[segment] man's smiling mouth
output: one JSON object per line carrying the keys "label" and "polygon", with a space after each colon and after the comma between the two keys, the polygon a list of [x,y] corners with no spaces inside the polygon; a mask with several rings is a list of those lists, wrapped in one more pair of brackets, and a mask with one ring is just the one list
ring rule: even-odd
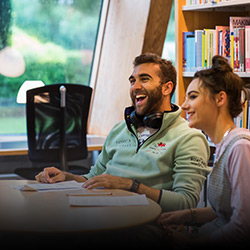
{"label": "man's smiling mouth", "polygon": [[147,95],[143,94],[138,94],[135,96],[136,102],[136,104],[142,104],[147,97]]}

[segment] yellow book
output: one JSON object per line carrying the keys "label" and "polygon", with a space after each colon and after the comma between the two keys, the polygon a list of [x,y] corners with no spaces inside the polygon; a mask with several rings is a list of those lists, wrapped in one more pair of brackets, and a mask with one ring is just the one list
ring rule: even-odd
{"label": "yellow book", "polygon": [[202,37],[202,67],[204,70],[205,66],[205,30],[203,30]]}
{"label": "yellow book", "polygon": [[242,123],[243,127],[243,128],[247,128],[247,113],[248,105],[248,101],[245,101],[244,105],[243,106],[243,123],[242,121],[243,125]]}

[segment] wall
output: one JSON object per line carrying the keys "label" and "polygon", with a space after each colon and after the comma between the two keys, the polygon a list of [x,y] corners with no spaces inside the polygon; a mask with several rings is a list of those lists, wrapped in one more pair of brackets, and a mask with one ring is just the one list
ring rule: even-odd
{"label": "wall", "polygon": [[104,28],[103,37],[99,36],[99,41],[97,54],[95,59],[95,63],[93,67],[93,74],[91,80],[91,85],[94,89],[93,97],[88,129],[88,133],[106,136],[114,125],[119,121],[123,120],[124,108],[131,105],[129,93],[129,83],[128,79],[133,70],[133,63],[134,58],[143,52],[153,52],[161,54],[165,37],[172,4],[172,0],[167,1],[163,0],[112,0],[103,2],[107,5],[106,15],[106,19],[101,22]]}

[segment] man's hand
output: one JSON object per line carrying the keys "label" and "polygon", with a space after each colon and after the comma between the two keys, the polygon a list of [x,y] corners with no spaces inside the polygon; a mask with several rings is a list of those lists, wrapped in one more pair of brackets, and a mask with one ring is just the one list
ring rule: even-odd
{"label": "man's hand", "polygon": [[[86,180],[82,186],[84,188],[91,189],[99,187],[103,187],[109,189],[115,189],[130,190],[133,182],[133,180],[128,178],[120,177],[115,176],[107,174],[103,174],[93,177],[88,180]],[[140,184],[137,193],[142,194],[146,194],[147,197],[152,199],[157,202],[158,202],[160,194],[160,190],[149,187],[143,184]]]}
{"label": "man's hand", "polygon": [[99,187],[104,187],[110,189],[117,189],[130,190],[132,183],[132,179],[131,179],[120,177],[115,176],[107,174],[101,174],[103,175],[96,176],[84,182],[85,183],[81,186],[84,188],[91,189]]}
{"label": "man's hand", "polygon": [[47,183],[52,183],[64,181],[66,180],[66,176],[65,173],[58,169],[54,167],[50,167],[46,168],[41,172],[37,175],[35,177],[38,182]]}

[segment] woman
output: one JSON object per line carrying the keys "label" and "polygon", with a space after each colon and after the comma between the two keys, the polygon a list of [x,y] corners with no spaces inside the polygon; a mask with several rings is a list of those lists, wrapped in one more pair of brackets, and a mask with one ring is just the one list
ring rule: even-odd
{"label": "woman", "polygon": [[[194,78],[188,87],[185,100],[181,108],[187,112],[189,119],[189,126],[195,128],[203,130],[216,145],[215,161],[209,178],[208,191],[208,201],[212,207],[198,208],[165,213],[159,217],[158,221],[168,232],[176,243],[184,245],[209,244],[220,244],[227,245],[248,243],[250,240],[250,134],[249,130],[235,127],[233,119],[239,115],[242,111],[243,107],[242,92],[243,94],[243,84],[241,78],[234,74],[226,59],[220,56],[214,56],[212,61],[213,65],[212,68],[196,72]],[[180,225],[183,224],[202,224],[196,238],[191,238],[173,229],[170,225]]]}

